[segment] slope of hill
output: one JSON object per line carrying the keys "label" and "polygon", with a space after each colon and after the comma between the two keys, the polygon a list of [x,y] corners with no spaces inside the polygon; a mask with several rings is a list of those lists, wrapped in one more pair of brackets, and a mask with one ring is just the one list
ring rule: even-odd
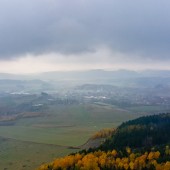
{"label": "slope of hill", "polygon": [[116,148],[121,149],[122,149],[127,146],[134,148],[144,147],[145,148],[151,147],[157,145],[167,144],[170,140],[170,114],[158,114],[160,115],[155,115],[143,117],[123,123],[118,127],[116,131],[112,136],[112,137],[107,140],[100,148],[100,149],[104,150],[108,150]]}
{"label": "slope of hill", "polygon": [[170,146],[169,148],[170,140],[170,114],[160,114],[158,115],[148,116],[129,121],[124,123],[120,125],[106,141],[98,148],[86,150],[61,158],[55,160],[51,163],[47,164],[41,166],[38,170],[170,170]]}

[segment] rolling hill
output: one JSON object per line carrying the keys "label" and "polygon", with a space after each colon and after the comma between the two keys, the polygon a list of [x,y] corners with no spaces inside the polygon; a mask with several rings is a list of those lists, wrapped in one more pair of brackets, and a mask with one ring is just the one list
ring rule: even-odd
{"label": "rolling hill", "polygon": [[59,158],[48,164],[43,165],[37,170],[140,170],[170,170],[170,146],[169,148],[170,140],[170,114],[162,114],[142,117],[137,119],[126,122],[121,124],[105,142],[98,148],[80,151],[79,153],[69,155],[63,158]]}

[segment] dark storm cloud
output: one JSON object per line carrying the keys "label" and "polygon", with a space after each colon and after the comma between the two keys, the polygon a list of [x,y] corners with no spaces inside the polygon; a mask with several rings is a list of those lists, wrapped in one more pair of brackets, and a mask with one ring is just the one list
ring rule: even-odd
{"label": "dark storm cloud", "polygon": [[114,0],[34,0],[0,0],[0,59],[7,59],[28,54],[38,54],[56,52],[67,54],[74,54],[88,52],[93,52],[101,46],[106,46],[115,52],[119,52],[127,54],[127,56],[142,56],[147,58],[164,60],[169,59],[170,49],[170,1],[166,0]]}

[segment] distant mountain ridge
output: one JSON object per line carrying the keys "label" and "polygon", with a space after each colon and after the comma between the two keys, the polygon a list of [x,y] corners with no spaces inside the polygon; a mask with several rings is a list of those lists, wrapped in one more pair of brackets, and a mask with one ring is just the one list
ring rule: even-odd
{"label": "distant mountain ridge", "polygon": [[140,71],[124,70],[110,71],[102,70],[98,69],[99,70],[76,71],[59,71],[47,72],[32,74],[24,74],[26,75],[20,74],[16,74],[0,73],[0,79],[22,79],[32,79],[51,80],[73,80],[92,79],[107,79],[124,78],[128,78],[147,77],[170,77],[170,70],[148,70]]}

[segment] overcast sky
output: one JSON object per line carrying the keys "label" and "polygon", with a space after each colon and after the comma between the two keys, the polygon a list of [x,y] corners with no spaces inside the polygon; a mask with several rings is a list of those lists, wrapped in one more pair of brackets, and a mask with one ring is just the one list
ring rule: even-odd
{"label": "overcast sky", "polygon": [[29,73],[50,71],[59,70],[105,69],[109,70],[122,69],[142,70],[140,69],[170,69],[170,0],[11,0],[0,0],[0,72],[21,73]]}

